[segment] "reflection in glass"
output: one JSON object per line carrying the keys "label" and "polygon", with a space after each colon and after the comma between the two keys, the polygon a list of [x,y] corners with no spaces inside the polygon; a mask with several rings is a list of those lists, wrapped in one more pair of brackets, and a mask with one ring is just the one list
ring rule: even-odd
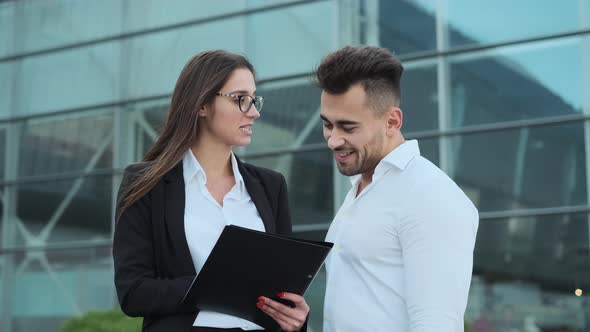
{"label": "reflection in glass", "polygon": [[255,152],[297,147],[307,144],[324,142],[319,114],[321,90],[306,79],[302,82],[280,82],[283,84],[261,84],[257,89],[257,93],[265,96],[264,114],[254,123],[252,144],[243,149],[249,153]]}
{"label": "reflection in glass", "polygon": [[30,183],[16,185],[17,199],[16,213],[24,228],[18,227],[19,239],[25,243],[18,241],[17,245],[37,246],[52,243],[58,243],[74,241],[107,240],[111,237],[112,176],[88,176],[88,177],[58,181]]}
{"label": "reflection in glass", "polygon": [[430,62],[418,65],[411,63],[405,67],[402,79],[401,86],[402,93],[401,100],[401,108],[403,112],[403,133],[409,133],[417,131],[434,130],[438,129],[438,123],[439,119],[438,114],[438,101],[437,68],[435,63]]}
{"label": "reflection in glass", "polygon": [[0,4],[0,11],[11,11],[11,17],[18,23],[16,27],[21,49],[11,49],[7,54],[12,54],[35,51],[117,34],[121,32],[123,8],[122,3],[117,0],[89,1],[65,1],[56,0],[52,1],[17,1]]}
{"label": "reflection in glass", "polygon": [[99,248],[49,250],[45,251],[35,250],[11,254],[15,278],[9,281],[3,281],[14,283],[10,289],[14,292],[10,310],[13,314],[13,331],[58,331],[63,320],[69,317],[78,316],[89,310],[106,309],[111,309],[116,302],[114,289],[111,256],[111,251],[109,247],[97,247]]}
{"label": "reflection in glass", "polygon": [[587,205],[586,174],[586,158],[584,144],[584,127],[582,122],[538,127],[527,127],[502,131],[477,133],[452,137],[451,142],[455,167],[454,179],[470,196],[481,211],[490,211],[580,205]]}
{"label": "reflection in glass", "polygon": [[497,53],[489,54],[457,56],[450,59],[451,91],[451,122],[453,127],[515,120],[545,118],[580,113],[583,104],[581,43],[579,38],[570,38],[559,42],[540,45],[532,49],[519,47],[507,48]]}
{"label": "reflection in glass", "polygon": [[466,319],[474,328],[488,325],[497,331],[521,330],[528,324],[534,324],[542,331],[583,331],[590,326],[587,298],[574,296],[575,289],[590,289],[590,259],[588,231],[589,216],[584,213],[482,220],[479,227],[474,260],[474,276],[471,287]]}
{"label": "reflection in glass", "polygon": [[432,4],[427,1],[387,0],[381,0],[379,3],[379,30],[380,46],[393,50],[397,55],[409,53],[432,50],[436,49],[436,26],[435,15],[433,11]]}
{"label": "reflection in glass", "polygon": [[20,77],[18,88],[21,92],[17,104],[21,107],[14,111],[19,115],[43,113],[82,106],[93,105],[99,103],[111,102],[120,98],[121,84],[124,79],[120,65],[121,53],[121,41],[117,41],[94,45],[89,47],[69,50],[61,52],[24,58],[16,75]]}
{"label": "reflection in glass", "polygon": [[112,167],[112,154],[113,122],[111,112],[106,114],[79,116],[67,118],[62,117],[48,118],[43,118],[26,122],[22,133],[18,172],[21,177],[53,174],[71,171],[82,171],[89,168],[89,170]]}
{"label": "reflection in glass", "polygon": [[[14,6],[10,4],[0,3],[0,57],[2,57],[15,52],[14,47],[14,30],[15,10]],[[2,66],[0,63],[0,68]],[[2,77],[1,73],[0,77]],[[1,85],[1,79],[0,82]]]}
{"label": "reflection in glass", "polygon": [[484,1],[456,0],[448,0],[447,11],[449,26],[450,47],[474,44],[484,44],[495,43],[546,35],[575,31],[585,26],[588,27],[587,22],[581,22],[584,16],[580,14],[582,1],[586,3],[586,11],[590,4],[589,0],[573,1],[564,1],[560,2],[548,0],[541,1],[533,0],[523,0],[515,2],[508,0]]}
{"label": "reflection in glass", "polygon": [[[0,62],[0,119],[6,118],[13,113],[12,111],[14,94],[13,89],[14,86],[13,71],[14,62]],[[1,32],[1,26],[0,29]]]}
{"label": "reflection in glass", "polygon": [[[234,2],[176,0],[173,6],[167,6],[156,0],[133,0],[129,1],[109,0],[100,1],[73,1],[9,2],[0,4],[0,35],[7,38],[0,38],[0,56],[24,52],[34,51],[97,39],[130,32],[134,32],[208,17],[241,11],[247,8],[252,9],[270,5],[264,1]],[[8,42],[12,41],[12,29],[14,25],[13,18],[28,28],[20,31],[18,35],[22,38],[23,48],[19,50],[12,49],[12,44],[2,45],[4,41]],[[74,34],[71,27],[79,27]]]}
{"label": "reflection in glass", "polygon": [[243,50],[255,66],[258,78],[272,78],[281,76],[311,72],[318,64],[320,59],[336,48],[334,37],[337,33],[338,21],[338,6],[345,6],[334,1],[317,1],[305,4],[272,11],[257,13],[246,16],[242,25],[243,43]]}
{"label": "reflection in glass", "polygon": [[[439,141],[439,138],[430,138],[420,139],[420,138],[416,140],[418,140],[420,152],[421,156],[427,159],[434,164],[440,167]],[[406,140],[408,139],[406,136]]]}
{"label": "reflection in glass", "polygon": [[7,129],[5,126],[4,128],[0,127],[0,180],[4,179],[5,174],[6,158],[6,141]]}
{"label": "reflection in glass", "polygon": [[[331,2],[322,1],[302,6],[295,6],[277,10],[256,13],[246,17],[234,17],[224,20],[167,31],[155,33],[130,40],[131,47],[126,54],[131,60],[129,70],[128,90],[130,97],[135,98],[171,93],[182,68],[189,59],[199,52],[211,49],[220,49],[246,54],[257,70],[257,79],[273,78],[293,74],[309,73],[321,57],[331,50],[329,40],[333,35],[333,22],[329,19],[334,11]],[[276,56],[276,52],[268,52],[269,45],[276,49],[280,48],[283,52],[281,56]]]}
{"label": "reflection in glass", "polygon": [[332,156],[326,147],[326,150],[282,154],[270,157],[245,158],[245,162],[275,170],[281,173],[285,176],[288,185],[290,209],[294,228],[298,225],[323,224],[331,222],[333,215],[333,197]]}

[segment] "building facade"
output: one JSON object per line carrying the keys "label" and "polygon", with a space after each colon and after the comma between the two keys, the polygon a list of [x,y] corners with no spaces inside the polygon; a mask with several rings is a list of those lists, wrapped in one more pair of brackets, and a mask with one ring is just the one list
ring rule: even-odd
{"label": "building facade", "polygon": [[[201,0],[24,0],[0,2],[0,331],[18,332],[36,330],[57,331],[64,320],[92,310],[116,308],[111,250],[116,194],[124,165],[140,160],[159,133],[177,76],[190,57],[203,50],[222,49],[246,54],[257,69],[258,94],[265,96],[265,107],[254,129],[253,144],[234,151],[246,161],[283,172],[288,182],[295,236],[322,240],[350,182],[338,173],[323,140],[319,112],[320,93],[311,74],[323,56],[344,45],[379,45],[393,50],[406,66],[401,90],[405,137],[419,139],[422,154],[440,167],[456,181],[479,208],[481,216],[470,297],[465,319],[473,332],[489,327],[499,331],[590,331],[590,217],[590,197],[590,0],[543,1],[423,0],[247,0],[227,1]],[[311,330],[321,331],[324,279],[323,270],[305,296],[312,307]]]}

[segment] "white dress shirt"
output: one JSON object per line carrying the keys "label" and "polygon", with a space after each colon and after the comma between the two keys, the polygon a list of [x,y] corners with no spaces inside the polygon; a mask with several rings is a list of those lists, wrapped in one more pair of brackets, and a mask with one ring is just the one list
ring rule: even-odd
{"label": "white dress shirt", "polygon": [[413,140],[402,144],[380,161],[376,168],[370,184],[355,198],[361,175],[350,178],[353,185],[329,229],[326,240],[336,243],[326,262],[327,275],[323,332],[371,331],[420,332],[463,332],[463,320],[472,273],[473,253],[478,223],[478,212],[472,203],[455,183],[437,167],[420,155],[417,141]]}
{"label": "white dress shirt", "polygon": [[[227,225],[235,225],[261,231],[265,231],[264,225],[250,196],[246,189],[243,179],[239,171],[235,157],[232,152],[231,163],[236,183],[223,199],[223,207],[216,201],[205,186],[207,182],[206,174],[190,149],[183,158],[183,175],[185,183],[185,204],[184,219],[185,233],[191,255],[197,274],[200,272],[206,260],[210,254],[223,229]],[[256,324],[238,317],[210,311],[199,311],[193,326],[224,328],[240,328],[246,330],[262,330],[263,328]]]}

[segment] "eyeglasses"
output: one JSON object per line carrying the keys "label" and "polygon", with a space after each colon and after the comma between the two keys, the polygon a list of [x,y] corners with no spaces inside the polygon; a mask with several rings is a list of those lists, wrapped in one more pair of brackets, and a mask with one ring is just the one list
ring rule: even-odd
{"label": "eyeglasses", "polygon": [[259,113],[262,108],[265,99],[261,96],[240,95],[230,94],[216,93],[216,95],[221,96],[230,97],[234,99],[238,103],[239,109],[242,113],[247,113],[251,108],[253,104]]}

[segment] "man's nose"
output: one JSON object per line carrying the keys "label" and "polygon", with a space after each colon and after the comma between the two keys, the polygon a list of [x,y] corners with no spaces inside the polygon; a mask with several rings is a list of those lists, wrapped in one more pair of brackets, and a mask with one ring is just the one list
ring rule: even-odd
{"label": "man's nose", "polygon": [[333,150],[334,150],[340,147],[344,144],[344,139],[343,139],[337,135],[332,135],[327,139],[328,147]]}

